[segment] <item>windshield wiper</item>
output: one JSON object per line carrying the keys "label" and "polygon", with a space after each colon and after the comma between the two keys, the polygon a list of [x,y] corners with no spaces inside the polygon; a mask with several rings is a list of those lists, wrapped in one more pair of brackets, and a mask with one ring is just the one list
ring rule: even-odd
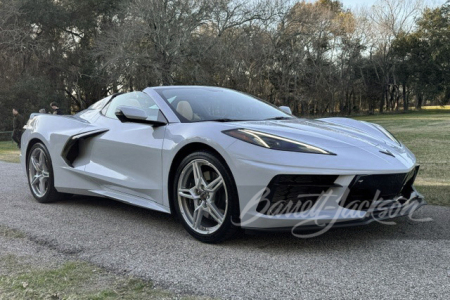
{"label": "windshield wiper", "polygon": [[226,118],[223,118],[219,119],[215,119],[207,120],[203,120],[203,122],[209,121],[216,122],[231,122],[246,121],[244,120],[232,119]]}
{"label": "windshield wiper", "polygon": [[285,120],[294,119],[294,117],[290,117],[280,116],[279,117],[275,117],[266,119],[264,120]]}
{"label": "windshield wiper", "polygon": [[202,120],[194,121],[195,122],[242,122],[253,121],[257,121],[276,120],[281,120],[294,119],[294,117],[275,117],[273,118],[266,119],[260,120],[246,120],[238,119],[222,118],[206,120]]}

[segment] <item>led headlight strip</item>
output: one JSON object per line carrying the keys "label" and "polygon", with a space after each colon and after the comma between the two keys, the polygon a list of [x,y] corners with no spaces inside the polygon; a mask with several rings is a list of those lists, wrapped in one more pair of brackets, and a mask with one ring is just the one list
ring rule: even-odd
{"label": "led headlight strip", "polygon": [[278,150],[283,151],[287,151],[318,154],[332,155],[336,155],[336,154],[318,147],[297,141],[282,137],[266,133],[248,129],[233,129],[229,130],[223,131],[223,133],[243,141],[259,146],[270,149]]}

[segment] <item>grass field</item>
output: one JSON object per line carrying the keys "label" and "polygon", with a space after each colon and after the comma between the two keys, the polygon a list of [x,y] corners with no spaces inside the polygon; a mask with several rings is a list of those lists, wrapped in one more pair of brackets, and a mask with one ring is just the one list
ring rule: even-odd
{"label": "grass field", "polygon": [[450,110],[450,105],[447,105],[443,106],[423,106],[422,109],[429,110]]}
{"label": "grass field", "polygon": [[[385,127],[407,146],[416,156],[421,167],[416,183],[417,189],[424,194],[428,203],[442,205],[450,206],[450,110],[440,108],[438,109],[429,109],[418,112],[418,110],[403,114],[390,114],[367,116],[356,117],[356,119],[377,123]],[[19,152],[15,144],[8,142],[0,142],[0,160],[11,162],[19,162]]]}
{"label": "grass field", "polygon": [[12,255],[8,255],[0,258],[0,266],[4,269],[8,269],[8,275],[4,275],[0,276],[0,299],[98,299],[96,300],[106,299],[197,299],[193,297],[180,297],[167,291],[155,289],[151,283],[135,278],[123,276],[116,276],[102,269],[84,262],[72,261],[66,263],[57,268],[48,268],[50,269],[23,264],[22,259]]}
{"label": "grass field", "polygon": [[10,141],[3,141],[1,142],[0,143],[0,160],[3,161],[19,163],[20,161],[20,152],[16,144]]}

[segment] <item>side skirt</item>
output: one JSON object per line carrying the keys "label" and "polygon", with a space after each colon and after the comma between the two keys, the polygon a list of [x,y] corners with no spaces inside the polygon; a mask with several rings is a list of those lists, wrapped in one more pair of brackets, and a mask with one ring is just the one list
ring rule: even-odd
{"label": "side skirt", "polygon": [[128,204],[157,211],[158,211],[170,214],[170,210],[167,208],[161,205],[146,199],[142,199],[142,198],[127,194],[109,190],[90,190],[90,192],[100,196],[107,197]]}

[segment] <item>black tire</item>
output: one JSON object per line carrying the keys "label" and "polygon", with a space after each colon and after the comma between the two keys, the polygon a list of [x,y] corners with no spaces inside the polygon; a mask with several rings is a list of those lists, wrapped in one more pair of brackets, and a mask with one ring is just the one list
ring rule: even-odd
{"label": "black tire", "polygon": [[[234,180],[229,170],[223,161],[214,154],[207,151],[197,151],[184,158],[178,167],[175,174],[174,183],[172,190],[172,198],[177,216],[189,234],[198,240],[205,243],[219,243],[234,236],[239,231],[239,227],[233,224],[233,220],[236,221],[239,217],[239,204],[237,190]],[[208,162],[214,166],[219,171],[224,183],[217,191],[225,195],[220,199],[224,202],[224,197],[227,197],[227,208],[223,215],[223,222],[221,225],[217,222],[218,229],[211,233],[200,233],[193,229],[186,219],[188,218],[185,211],[185,206],[180,207],[180,201],[183,203],[194,200],[184,198],[178,195],[178,191],[182,173],[187,166],[199,160]],[[206,221],[212,221],[212,215],[206,212]],[[216,197],[214,192],[214,201],[216,201]],[[209,215],[210,220],[207,219]],[[198,207],[193,204],[194,207]],[[184,216],[182,212],[184,210]]]}
{"label": "black tire", "polygon": [[[29,187],[31,192],[33,196],[38,202],[43,203],[49,203],[54,202],[61,199],[70,197],[70,194],[60,193],[55,189],[54,184],[54,175],[53,171],[51,158],[49,153],[46,147],[41,143],[35,143],[28,152],[27,159],[27,175]],[[46,191],[41,195],[37,194],[32,185],[32,180],[30,171],[31,165],[31,155],[36,151],[42,151],[45,158],[46,168],[48,172],[48,177],[46,181]]]}

